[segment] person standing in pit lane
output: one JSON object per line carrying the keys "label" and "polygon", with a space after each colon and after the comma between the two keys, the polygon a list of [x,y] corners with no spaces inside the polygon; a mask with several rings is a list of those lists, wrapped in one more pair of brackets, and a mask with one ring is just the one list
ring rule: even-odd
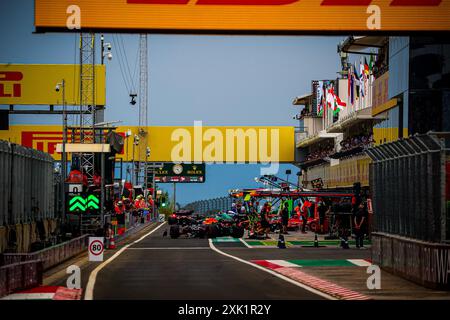
{"label": "person standing in pit lane", "polygon": [[354,219],[354,229],[356,244],[356,248],[361,249],[365,249],[364,244],[364,237],[366,233],[367,227],[367,223],[368,215],[365,204],[361,203],[355,212]]}
{"label": "person standing in pit lane", "polygon": [[270,231],[269,217],[268,216],[270,208],[268,204],[266,207],[266,202],[262,210],[261,209],[260,215],[261,233],[262,231],[265,235],[265,239],[270,239],[269,233]]}
{"label": "person standing in pit lane", "polygon": [[289,207],[288,202],[286,199],[280,206],[280,213],[282,225],[282,234],[286,234],[285,235],[289,234],[287,228],[288,230],[289,216]]}

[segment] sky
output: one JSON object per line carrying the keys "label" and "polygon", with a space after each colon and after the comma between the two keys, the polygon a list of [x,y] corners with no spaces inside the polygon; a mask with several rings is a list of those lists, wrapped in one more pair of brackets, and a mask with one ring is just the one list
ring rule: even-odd
{"label": "sky", "polygon": [[[298,111],[292,104],[293,97],[311,92],[311,81],[321,79],[335,79],[340,68],[340,61],[337,51],[337,44],[345,37],[293,36],[222,36],[189,35],[148,35],[148,66],[149,74],[148,115],[149,125],[174,126],[193,125],[195,120],[202,120],[204,126],[265,126],[298,126],[298,121],[292,119]],[[34,34],[34,0],[0,0],[0,63],[16,63],[69,64],[78,63],[77,47],[80,35],[71,33],[52,33]],[[120,50],[126,53],[128,62],[123,64],[135,76],[126,82],[130,86],[138,87],[137,59],[139,35],[129,34],[119,35],[105,34],[105,42],[111,42],[113,59],[106,61],[107,105],[105,121],[122,121],[121,126],[138,125],[138,108],[129,104],[129,89],[123,79],[120,66]],[[184,204],[197,200],[226,196],[229,189],[259,186],[253,179],[259,175],[260,165],[228,165],[207,165],[206,184],[177,185],[177,202]],[[12,115],[9,124],[61,124],[61,116],[38,116]],[[281,165],[280,176],[285,177],[285,169],[292,169],[294,176],[298,169],[291,165]],[[161,188],[171,192],[173,186],[161,184]],[[96,62],[101,62],[98,54]]]}

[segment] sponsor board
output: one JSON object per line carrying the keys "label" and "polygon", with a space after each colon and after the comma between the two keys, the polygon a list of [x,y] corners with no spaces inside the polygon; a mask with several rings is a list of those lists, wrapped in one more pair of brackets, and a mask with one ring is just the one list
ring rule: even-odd
{"label": "sponsor board", "polygon": [[[143,161],[155,162],[212,163],[289,163],[294,161],[295,144],[294,139],[294,127],[203,127],[199,126],[183,127],[158,127],[148,127],[148,145],[151,150],[151,155],[146,159],[139,159]],[[44,126],[24,125],[13,125],[7,130],[0,130],[0,139],[8,141],[45,152],[53,156],[55,160],[61,160],[61,154],[56,151],[56,145],[62,143],[62,131],[61,126],[55,125]],[[133,157],[133,136],[138,133],[138,127],[118,127],[116,132],[124,136],[127,131],[131,130],[132,136],[126,139],[123,151],[116,156],[127,162],[137,159],[137,151]],[[71,131],[67,136],[71,138]]]}
{"label": "sponsor board", "polygon": [[[57,84],[65,80],[65,101],[66,105],[79,105],[79,80],[80,69],[79,65],[33,64],[0,64],[0,105],[63,105],[63,93],[61,88],[58,92],[55,88]],[[96,105],[106,105],[106,81],[105,65],[96,65],[96,74],[95,101]]]}
{"label": "sponsor board", "polygon": [[286,33],[302,33],[314,31],[329,32],[381,30],[379,31],[430,31],[435,30],[446,31],[450,30],[450,1],[446,0],[80,0],[75,2],[71,0],[35,0],[35,26],[38,31],[72,31],[79,28],[92,30],[137,32],[206,33],[245,33],[249,34]]}

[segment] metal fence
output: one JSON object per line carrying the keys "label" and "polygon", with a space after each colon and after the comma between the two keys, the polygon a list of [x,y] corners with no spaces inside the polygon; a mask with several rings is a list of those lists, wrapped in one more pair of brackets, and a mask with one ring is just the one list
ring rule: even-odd
{"label": "metal fence", "polygon": [[54,218],[55,213],[53,171],[53,159],[49,154],[5,141],[0,141],[0,225],[11,225],[19,223],[27,223],[48,218]]}
{"label": "metal fence", "polygon": [[38,251],[30,253],[7,253],[3,254],[3,259],[2,263],[5,265],[14,264],[22,262],[40,260],[38,261],[42,261],[43,270],[46,270],[76,255],[83,251],[87,248],[88,235],[84,235],[82,236],[60,244]]}
{"label": "metal fence", "polygon": [[374,219],[374,231],[403,236],[424,241],[440,243],[450,239],[450,214],[448,210],[448,201],[446,193],[446,165],[449,160],[449,150],[445,146],[450,138],[450,134],[434,133],[420,135],[371,148],[366,151],[373,161],[370,167],[370,184],[373,201]]}
{"label": "metal fence", "polygon": [[35,260],[29,261],[16,263],[0,267],[0,297],[2,297],[18,290],[22,290],[32,288],[42,284],[42,275],[43,277],[42,262],[40,261]]}
{"label": "metal fence", "polygon": [[187,205],[186,208],[193,210],[198,213],[206,213],[212,211],[225,211],[231,210],[233,199],[229,197],[220,197],[216,198],[196,201]]}

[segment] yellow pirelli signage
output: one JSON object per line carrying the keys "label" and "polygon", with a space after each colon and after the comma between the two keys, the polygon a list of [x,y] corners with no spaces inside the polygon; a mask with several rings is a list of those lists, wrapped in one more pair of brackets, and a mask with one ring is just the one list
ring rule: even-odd
{"label": "yellow pirelli signage", "polygon": [[[80,94],[79,83],[80,66],[76,65],[12,64],[0,64],[0,105],[63,105],[63,93],[61,88],[58,92],[55,89],[57,84],[65,80],[65,101],[67,105],[79,105],[79,98]],[[104,65],[97,65],[95,75],[95,105],[106,105],[106,77]]]}
{"label": "yellow pirelli signage", "polygon": [[133,31],[189,33],[301,33],[311,31],[415,31],[450,30],[450,0],[444,0],[77,0],[35,0],[35,26],[38,31],[65,30],[83,28],[92,30],[113,31]]}
{"label": "yellow pirelli signage", "polygon": [[[133,147],[133,136],[139,132],[137,127],[120,127],[115,131],[125,137],[125,133],[131,129],[132,136],[126,138],[123,150],[119,157],[126,161],[138,160],[156,162],[185,162],[228,163],[289,163],[294,161],[294,154],[295,148],[293,127],[214,127],[206,126],[197,123],[192,127],[148,127],[148,146],[151,150],[149,159],[139,159],[142,153],[138,150],[143,146]],[[0,140],[4,140],[43,151],[52,155],[56,160],[60,160],[61,156],[57,151],[57,145],[62,143],[62,126],[12,125],[9,130],[0,130]]]}

